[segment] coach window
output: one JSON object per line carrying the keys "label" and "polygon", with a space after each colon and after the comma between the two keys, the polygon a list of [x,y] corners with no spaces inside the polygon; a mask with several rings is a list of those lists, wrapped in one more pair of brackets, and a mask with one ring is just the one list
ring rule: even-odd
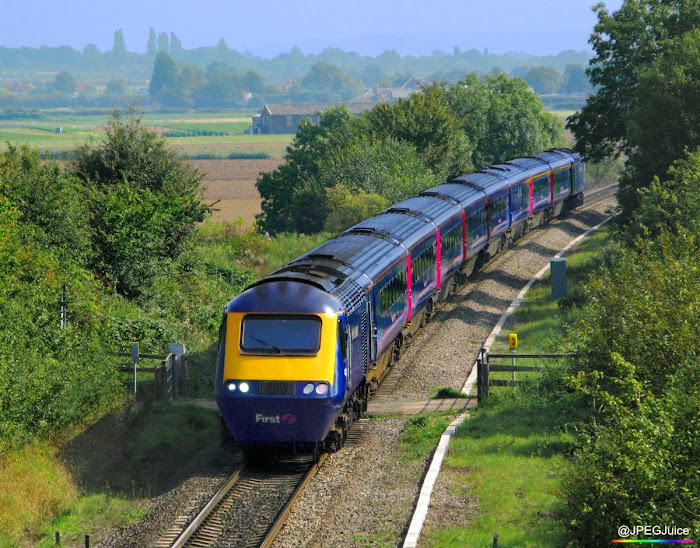
{"label": "coach window", "polygon": [[462,237],[462,229],[461,225],[456,225],[443,234],[441,238],[442,252],[443,257],[447,259],[452,259],[458,255],[461,249]]}
{"label": "coach window", "polygon": [[485,232],[484,228],[486,224],[486,211],[484,207],[482,207],[469,213],[469,240],[472,242],[480,238]]}
{"label": "coach window", "polygon": [[514,211],[521,211],[525,209],[527,204],[526,202],[525,185],[519,184],[516,186],[512,187],[511,193],[513,206]]}
{"label": "coach window", "polygon": [[536,201],[539,201],[548,197],[549,195],[549,178],[546,174],[537,178],[533,182],[533,194]]}
{"label": "coach window", "polygon": [[396,274],[380,291],[380,309],[382,314],[393,308],[396,303],[400,301],[405,294],[406,290],[406,281],[405,272],[402,271]]}
{"label": "coach window", "polygon": [[495,200],[491,204],[491,220],[492,228],[499,224],[499,223],[505,219],[505,214],[507,211],[507,196],[504,196]]}
{"label": "coach window", "polygon": [[412,272],[412,282],[414,283],[428,276],[428,275],[435,266],[436,258],[436,245],[434,242],[430,247],[425,250],[417,257],[413,263]]}

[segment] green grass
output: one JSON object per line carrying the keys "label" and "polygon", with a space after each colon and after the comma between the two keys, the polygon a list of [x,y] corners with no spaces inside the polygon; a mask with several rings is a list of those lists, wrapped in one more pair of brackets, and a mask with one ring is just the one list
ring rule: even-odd
{"label": "green grass", "polygon": [[[573,450],[576,439],[573,426],[583,419],[583,412],[577,397],[564,390],[560,372],[563,362],[521,360],[521,365],[542,365],[549,368],[544,372],[517,373],[517,379],[532,381],[517,387],[492,387],[487,401],[477,407],[470,418],[461,425],[452,441],[443,470],[452,480],[454,494],[470,501],[460,523],[450,527],[425,530],[421,539],[425,546],[481,547],[492,545],[494,532],[499,534],[499,547],[524,547],[561,546],[564,541],[564,528],[559,519],[561,478],[568,468],[567,458]],[[505,327],[491,352],[508,353],[508,332],[518,332],[519,353],[535,353],[541,351],[559,351],[565,344],[567,323],[575,322],[579,310],[574,306],[563,306],[551,298],[549,277],[531,287],[526,297],[528,303],[521,306]],[[569,296],[578,294],[578,286],[597,268],[602,250],[610,244],[608,234],[601,231],[584,240],[567,261]],[[511,373],[492,373],[493,378],[510,378]],[[574,297],[565,302],[574,303]]]}
{"label": "green grass", "polygon": [[454,419],[455,413],[451,412],[434,412],[418,415],[405,419],[399,441],[401,450],[400,461],[412,461],[424,459],[426,455],[432,452],[439,442],[441,436],[446,428]]}
{"label": "green grass", "polygon": [[40,129],[20,128],[13,128],[11,129],[0,129],[0,149],[6,149],[6,143],[15,144],[27,144],[31,147],[40,149],[65,150],[74,148],[84,143],[89,139],[91,135],[97,135],[97,132],[81,131],[69,131],[59,134]]}
{"label": "green grass", "polygon": [[163,122],[163,127],[167,127],[176,130],[188,131],[203,130],[226,132],[234,134],[242,134],[243,130],[248,128],[252,125],[251,117],[246,120],[226,122],[173,122],[169,121]]}
{"label": "green grass", "polygon": [[574,110],[548,110],[548,111],[556,116],[561,119],[563,119],[567,118],[571,116],[576,112],[578,111]]}
{"label": "green grass", "polygon": [[[293,140],[293,135],[243,135],[242,131],[251,126],[251,115],[257,112],[227,112],[149,113],[141,115],[145,126],[155,126],[177,130],[200,130],[223,131],[231,134],[226,136],[165,138],[167,143],[182,152],[195,154],[214,153],[224,157],[232,153],[246,151],[246,147],[254,147],[256,151],[265,153],[272,157],[282,157],[285,147]],[[54,151],[72,149],[86,142],[92,137],[98,137],[109,120],[109,114],[99,115],[85,115],[54,113],[42,111],[43,115],[36,119],[0,120],[0,150],[7,148],[5,143],[18,144],[25,143],[35,148]],[[61,126],[63,133],[59,134],[53,133],[54,128]]]}
{"label": "green grass", "polygon": [[542,546],[561,546],[564,530],[558,519],[560,478],[567,465],[565,454],[572,449],[575,437],[565,429],[570,417],[565,401],[555,405],[546,401],[532,401],[526,391],[516,391],[511,389],[508,393],[492,396],[465,421],[451,441],[449,454],[444,464],[445,473],[457,479],[452,488],[457,494],[475,501],[474,514],[465,516],[466,524],[439,530],[425,530],[423,539],[426,546],[490,547],[494,533],[499,533],[499,546],[507,547]]}
{"label": "green grass", "polygon": [[86,534],[90,535],[93,542],[115,526],[125,526],[142,518],[149,509],[145,504],[136,504],[122,497],[115,497],[104,494],[97,494],[78,498],[69,502],[63,509],[60,515],[49,524],[43,527],[39,533],[35,545],[39,548],[49,548],[55,546],[55,532],[59,532],[64,546],[82,545]]}
{"label": "green grass", "polygon": [[59,531],[66,546],[81,545],[85,534],[90,534],[92,543],[96,544],[105,537],[109,528],[125,525],[141,518],[148,509],[146,499],[162,494],[193,474],[198,474],[212,466],[219,443],[219,417],[215,411],[188,405],[157,404],[148,406],[123,406],[77,434],[74,438],[59,449],[45,443],[28,446],[15,451],[1,453],[0,462],[0,547],[26,546],[53,546],[55,532]]}

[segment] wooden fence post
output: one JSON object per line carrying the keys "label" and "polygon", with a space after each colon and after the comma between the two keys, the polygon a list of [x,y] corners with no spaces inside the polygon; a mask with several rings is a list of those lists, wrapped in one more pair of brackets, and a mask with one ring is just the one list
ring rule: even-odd
{"label": "wooden fence post", "polygon": [[478,402],[481,403],[489,396],[489,372],[488,359],[484,359],[483,355],[477,359],[477,390]]}

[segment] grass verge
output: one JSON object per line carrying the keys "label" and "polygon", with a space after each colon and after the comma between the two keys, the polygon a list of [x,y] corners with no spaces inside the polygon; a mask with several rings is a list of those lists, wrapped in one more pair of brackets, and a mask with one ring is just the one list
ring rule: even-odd
{"label": "grass verge", "polygon": [[[543,373],[518,373],[518,379],[530,382],[516,387],[492,388],[490,398],[478,407],[454,436],[442,471],[451,481],[452,495],[465,501],[458,517],[449,521],[437,519],[437,524],[424,530],[422,541],[425,546],[486,546],[492,544],[495,532],[499,535],[499,547],[560,546],[564,541],[564,528],[560,521],[561,495],[561,480],[576,442],[574,426],[586,417],[577,396],[566,391],[561,380],[561,364],[548,362]],[[563,348],[566,338],[566,325],[577,320],[578,285],[597,268],[602,249],[609,244],[607,233],[600,232],[585,240],[567,260],[569,297],[557,302],[551,299],[548,278],[534,285],[526,297],[528,302],[517,310],[492,348],[492,352],[506,352],[508,332],[518,332],[520,352],[554,351]],[[509,378],[510,373],[501,373],[502,378]],[[530,359],[526,365],[536,365]]]}
{"label": "grass verge", "polygon": [[104,539],[113,527],[126,525],[141,518],[148,510],[148,499],[168,491],[191,475],[201,473],[213,466],[220,466],[218,448],[219,418],[215,411],[187,405],[157,404],[137,407],[126,405],[106,415],[96,423],[84,429],[59,449],[47,443],[38,443],[3,455],[0,460],[0,547],[31,546],[55,546],[55,531],[60,532],[64,546],[81,545],[86,533],[95,544]]}

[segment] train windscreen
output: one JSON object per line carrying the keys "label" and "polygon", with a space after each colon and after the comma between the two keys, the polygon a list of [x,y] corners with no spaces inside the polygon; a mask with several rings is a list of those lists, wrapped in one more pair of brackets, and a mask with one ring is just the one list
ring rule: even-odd
{"label": "train windscreen", "polygon": [[294,315],[275,315],[249,314],[243,318],[240,347],[242,352],[254,354],[309,355],[315,355],[320,348],[321,320],[318,316]]}

